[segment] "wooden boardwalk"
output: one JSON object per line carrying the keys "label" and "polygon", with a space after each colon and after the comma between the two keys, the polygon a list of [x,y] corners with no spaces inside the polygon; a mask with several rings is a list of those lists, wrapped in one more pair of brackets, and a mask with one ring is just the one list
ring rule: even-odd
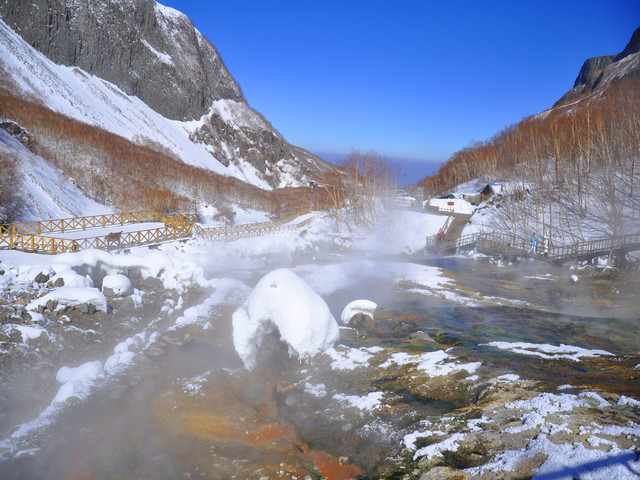
{"label": "wooden boardwalk", "polygon": [[[225,241],[271,234],[302,228],[310,223],[313,216],[295,224],[288,223],[303,214],[299,213],[275,222],[266,222],[216,227],[202,227],[197,224],[195,216],[179,214],[167,215],[157,212],[135,212],[39,221],[0,225],[0,249],[20,250],[33,253],[56,254],[91,249],[116,250],[145,245],[155,245],[168,241],[185,240],[196,236],[211,241]],[[92,229],[121,226],[137,223],[160,223],[164,225],[158,228],[136,229],[132,231],[111,232],[97,236],[91,236]],[[59,235],[70,232],[87,232],[82,238],[63,238]],[[117,238],[117,243],[110,239]]]}
{"label": "wooden boardwalk", "polygon": [[[468,251],[474,249],[483,254],[508,258],[533,258],[559,265],[569,262],[579,262],[590,261],[598,257],[608,256],[611,262],[621,266],[627,263],[626,257],[629,252],[640,250],[640,233],[599,238],[567,245],[551,246],[544,252],[541,246],[541,242],[537,242],[537,253],[529,252],[530,244],[528,240],[502,233],[492,232],[453,237],[448,235],[446,240],[437,250],[450,253]],[[434,239],[430,238],[427,241],[427,249],[438,247]]]}

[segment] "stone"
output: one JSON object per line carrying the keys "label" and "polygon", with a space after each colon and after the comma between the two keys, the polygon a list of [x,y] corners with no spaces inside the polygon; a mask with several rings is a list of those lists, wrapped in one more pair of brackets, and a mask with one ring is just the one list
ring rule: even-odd
{"label": "stone", "polygon": [[358,332],[355,328],[345,327],[341,326],[339,332],[340,332],[340,336],[339,340],[342,342],[356,341],[359,337]]}
{"label": "stone", "polygon": [[420,480],[465,480],[470,478],[472,476],[468,473],[460,470],[447,467],[435,467],[420,476]]}
{"label": "stone", "polygon": [[87,303],[76,304],[75,309],[77,310],[84,314],[88,314],[91,315],[95,313],[96,309],[95,305]]}
{"label": "stone", "polygon": [[58,303],[56,300],[50,299],[46,302],[46,308],[51,312],[55,311],[58,305]]}
{"label": "stone", "polygon": [[41,272],[37,274],[34,280],[36,283],[43,284],[49,281],[50,278],[49,275],[48,275]]}
{"label": "stone", "polygon": [[145,289],[152,290],[158,289],[162,287],[163,287],[163,283],[161,279],[160,279],[156,277],[150,276],[143,279],[143,286]]}

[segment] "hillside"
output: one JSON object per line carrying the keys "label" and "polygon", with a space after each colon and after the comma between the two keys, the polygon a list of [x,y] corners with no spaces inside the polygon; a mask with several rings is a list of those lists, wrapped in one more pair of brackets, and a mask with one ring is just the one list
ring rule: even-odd
{"label": "hillside", "polygon": [[[146,188],[165,191],[179,198],[208,203],[224,200],[220,192],[214,197],[202,192],[201,187],[178,179],[198,176],[210,184],[226,183],[252,192],[232,200],[250,202],[256,190],[304,186],[334,170],[333,166],[303,149],[290,145],[259,112],[251,109],[211,43],[198,32],[186,16],[149,0],[101,2],[100,8],[89,2],[69,1],[4,2],[0,7],[0,96],[0,118],[17,123],[30,136],[32,151],[59,169],[95,200],[122,208],[129,207],[118,203],[124,189],[126,196],[143,196]],[[162,158],[162,169],[135,164],[131,152],[145,150],[149,157]],[[116,164],[125,164],[143,177],[133,177]]]}
{"label": "hillside", "polygon": [[[599,69],[597,61],[587,62],[602,74],[596,87],[539,114],[531,116],[496,133],[491,139],[473,144],[457,152],[442,166],[437,174],[426,178],[419,183],[427,193],[436,196],[443,192],[454,191],[458,185],[475,180],[482,186],[495,179],[503,185],[502,192],[485,205],[492,212],[489,219],[482,220],[485,226],[525,238],[533,232],[550,233],[555,239],[573,243],[595,236],[620,235],[638,231],[640,227],[640,204],[637,199],[640,183],[637,170],[640,148],[640,80],[637,67],[640,63],[640,53],[637,52],[638,29],[621,57]],[[598,231],[591,231],[588,225],[598,225]],[[584,70],[577,79],[586,77]]]}

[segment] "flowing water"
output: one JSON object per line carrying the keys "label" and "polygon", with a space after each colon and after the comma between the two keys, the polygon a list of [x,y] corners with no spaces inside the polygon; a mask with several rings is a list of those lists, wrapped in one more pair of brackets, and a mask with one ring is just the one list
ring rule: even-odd
{"label": "flowing water", "polygon": [[[438,418],[478,402],[479,391],[460,390],[432,396],[421,395],[402,373],[369,376],[357,370],[336,375],[327,365],[281,361],[247,373],[232,349],[230,317],[236,305],[230,305],[213,311],[210,329],[197,325],[166,334],[124,374],[111,379],[88,398],[65,410],[50,428],[38,433],[39,449],[1,463],[2,478],[134,479],[215,478],[350,478],[381,474],[381,464],[392,464],[401,433],[423,419]],[[416,353],[447,349],[461,362],[481,362],[480,375],[489,376],[512,374],[539,382],[550,390],[567,383],[640,398],[638,327],[640,323],[639,272],[576,272],[534,264],[505,267],[461,259],[417,260],[438,267],[452,280],[457,300],[416,292],[416,284],[383,284],[365,275],[355,284],[325,296],[335,316],[349,299],[376,297],[379,307],[373,328],[363,337],[343,341],[352,348],[372,347]],[[566,358],[547,363],[539,357],[487,346],[495,341],[574,346],[616,354],[574,361]],[[388,401],[371,416],[364,416],[347,408],[337,412],[329,396],[313,396],[299,386],[309,382],[329,390],[362,395],[383,389]]]}

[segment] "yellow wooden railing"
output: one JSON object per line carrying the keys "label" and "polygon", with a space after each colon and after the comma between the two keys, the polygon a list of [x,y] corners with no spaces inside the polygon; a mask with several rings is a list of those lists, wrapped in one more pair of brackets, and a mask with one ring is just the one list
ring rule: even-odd
{"label": "yellow wooden railing", "polygon": [[[166,241],[190,238],[195,234],[212,241],[231,240],[271,234],[283,231],[298,229],[310,224],[312,217],[293,225],[284,225],[304,213],[298,213],[275,222],[266,222],[220,227],[203,228],[196,224],[196,215],[175,214],[168,215],[157,212],[135,212],[39,221],[0,225],[0,249],[13,249],[36,253],[55,254],[93,248],[111,251],[136,246],[155,244]],[[42,233],[62,233],[100,227],[149,222],[163,222],[165,227],[129,232],[122,232],[117,242],[109,241],[103,236],[74,239],[68,239],[42,235]]]}
{"label": "yellow wooden railing", "polygon": [[216,227],[202,227],[198,225],[194,225],[194,233],[198,236],[211,241],[225,241],[268,235],[285,231],[295,230],[303,227],[311,223],[313,216],[297,224],[285,225],[285,224],[309,212],[299,212],[283,219],[273,222],[264,222]]}
{"label": "yellow wooden railing", "polygon": [[191,237],[193,225],[196,220],[195,215],[176,214],[170,215],[155,211],[141,211],[59,219],[44,220],[0,225],[0,249],[13,249],[36,253],[48,253],[53,254],[65,252],[73,252],[88,248],[112,249],[118,247],[112,242],[108,242],[105,236],[77,239],[66,239],[43,235],[47,233],[61,233],[86,230],[97,228],[135,223],[164,223],[164,228],[152,229],[120,234],[120,248],[129,246],[156,243],[168,240]]}

